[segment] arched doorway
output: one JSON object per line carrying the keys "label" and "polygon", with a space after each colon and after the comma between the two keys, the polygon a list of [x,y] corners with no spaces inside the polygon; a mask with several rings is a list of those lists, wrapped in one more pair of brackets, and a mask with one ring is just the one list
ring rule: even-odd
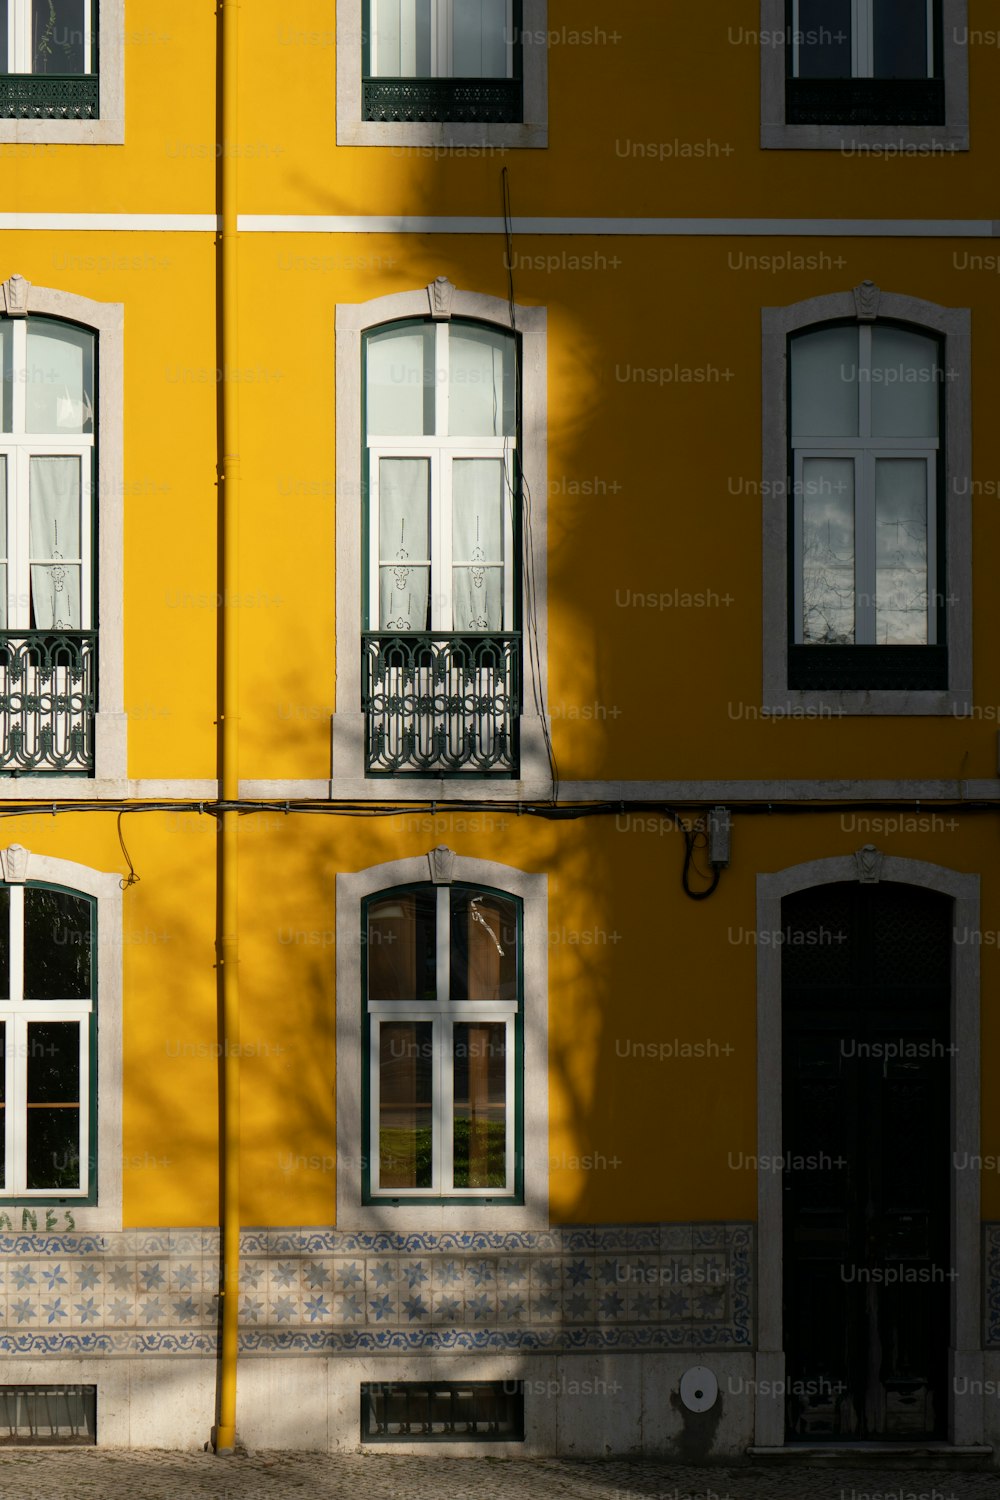
{"label": "arched doorway", "polygon": [[952,899],[937,891],[886,882],[862,885],[855,881],[804,889],[782,901],[782,1044],[783,1318],[785,1331],[787,1440],[923,1441],[944,1439],[947,1428],[947,1364],[950,1284],[955,1279],[949,1248],[949,1126]]}

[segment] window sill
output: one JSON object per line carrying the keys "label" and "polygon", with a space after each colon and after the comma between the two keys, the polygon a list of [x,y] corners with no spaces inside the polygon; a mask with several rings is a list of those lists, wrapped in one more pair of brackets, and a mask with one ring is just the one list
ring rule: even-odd
{"label": "window sill", "polygon": [[970,150],[968,125],[956,123],[937,126],[923,125],[871,125],[790,123],[764,120],[761,131],[761,149],[835,150],[846,156],[943,156]]}

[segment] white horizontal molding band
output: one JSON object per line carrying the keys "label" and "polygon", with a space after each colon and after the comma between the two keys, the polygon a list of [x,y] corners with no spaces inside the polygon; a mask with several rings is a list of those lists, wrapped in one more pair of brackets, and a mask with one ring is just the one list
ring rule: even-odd
{"label": "white horizontal molding band", "polygon": [[[524,217],[512,220],[512,233],[523,235],[591,235],[655,237],[684,236],[782,236],[940,238],[1000,238],[1000,221],[925,219],[801,219],[673,218]],[[270,215],[240,215],[238,227],[243,232],[356,234],[361,233],[426,234],[430,233],[495,235],[504,233],[504,222],[500,217]]]}
{"label": "white horizontal molding band", "polygon": [[[950,802],[1000,800],[1000,779],[968,780],[884,780],[634,781],[559,782],[558,805],[595,802],[628,803],[743,802]],[[240,797],[248,801],[359,801],[406,806],[432,800],[415,784],[409,797],[401,788],[401,781],[388,778],[381,782],[370,780],[362,784],[309,780],[241,780]],[[436,782],[433,801],[505,803],[516,809],[518,802],[545,803],[550,799],[550,787],[528,788],[514,782],[441,781]]]}
{"label": "white horizontal molding band", "polygon": [[217,232],[220,222],[216,214],[143,214],[115,213],[11,213],[0,213],[0,230],[83,230],[141,232]]}
{"label": "white horizontal molding band", "polygon": [[[658,237],[727,237],[1000,238],[1000,221],[925,219],[806,219],[523,217],[512,221],[512,233],[520,235]],[[390,216],[258,215],[240,215],[237,228],[244,233],[370,234],[503,234],[505,225],[500,217],[394,215]],[[217,233],[221,222],[215,214],[18,213],[0,213],[0,231],[50,230]]]}

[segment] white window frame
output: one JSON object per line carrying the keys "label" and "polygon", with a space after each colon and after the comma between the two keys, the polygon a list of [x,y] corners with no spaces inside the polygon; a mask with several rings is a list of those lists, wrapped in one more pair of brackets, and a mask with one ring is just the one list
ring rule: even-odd
{"label": "white window frame", "polygon": [[[32,52],[31,27],[33,7],[41,0],[8,0],[8,26],[7,51],[10,74],[31,74]],[[84,18],[84,56],[88,64],[82,72],[89,76],[92,70],[89,64],[93,49],[92,22],[93,0],[83,0]]]}
{"label": "white window frame", "polygon": [[[852,76],[856,78],[870,78],[874,76],[874,0],[851,0],[852,9],[851,26],[852,58]],[[926,13],[926,31],[928,70],[926,76],[933,77],[935,56],[934,41],[934,0],[924,0]],[[800,21],[800,0],[792,0],[792,24],[793,76],[799,77],[799,62],[801,26]]]}
{"label": "white window frame", "polygon": [[[946,124],[930,126],[906,125],[787,124],[785,116],[786,45],[796,45],[788,39],[785,0],[760,0],[761,145],[762,149],[827,150],[889,146],[906,149],[921,148],[926,152],[969,150],[969,91],[968,44],[968,0],[942,0],[942,54],[940,61],[945,93]],[[871,77],[871,0],[853,0],[852,50],[856,77]],[[929,22],[929,57],[933,58],[934,32],[932,16]]]}
{"label": "white window frame", "polygon": [[[92,777],[14,776],[0,772],[0,799],[23,798],[27,789],[64,799],[123,794],[127,773],[127,720],[124,707],[123,612],[123,304],[103,303],[61,291],[35,286],[16,274],[0,285],[0,312],[15,320],[38,315],[79,324],[96,334],[97,350],[94,399],[97,448],[97,504],[99,511],[97,559],[97,594],[93,602],[98,623],[97,654],[99,707],[94,726],[94,769]],[[54,453],[60,444],[68,451],[80,452],[81,438],[47,445],[42,434],[42,454]],[[40,435],[31,434],[24,441],[35,445]]]}
{"label": "white window frame", "polygon": [[[337,124],[337,145],[422,147],[543,148],[548,146],[548,0],[523,0],[522,42],[523,121],[506,123],[434,122],[386,122],[362,120],[362,0],[337,0],[336,22]],[[437,67],[448,63],[447,47],[438,46]],[[440,71],[436,76],[451,76]]]}
{"label": "white window frame", "polygon": [[[453,31],[455,0],[432,0],[431,15],[431,78],[449,78],[453,76]],[[513,0],[506,0],[505,34],[508,40],[506,78],[513,77],[514,38],[513,33]],[[371,56],[371,69],[373,77],[378,75],[377,64],[378,60],[376,11],[382,0],[370,0],[372,19]],[[389,74],[385,76],[417,76],[415,72],[403,71],[399,75]]]}
{"label": "white window frame", "polygon": [[[115,145],[124,143],[124,0],[98,0],[98,80],[100,117],[94,120],[42,119],[0,119],[0,143],[104,144]],[[24,22],[17,24],[14,19],[19,7],[27,7],[27,0],[10,0],[9,40],[15,73],[28,72],[30,63],[30,22],[26,36]],[[86,0],[88,16],[92,11],[93,0]]]}
{"label": "white window frame", "polygon": [[[852,291],[819,296],[785,307],[762,309],[762,345],[763,707],[783,714],[824,713],[851,715],[958,715],[968,713],[972,706],[971,363],[970,314],[967,309],[946,308],[922,299],[884,291],[867,281]],[[948,666],[948,688],[928,690],[801,690],[788,688],[788,555],[795,536],[789,536],[788,477],[788,344],[790,335],[826,323],[851,320],[863,325],[877,319],[910,325],[916,332],[941,335],[939,362],[945,376],[944,426],[938,437],[944,448],[944,470],[939,487],[946,506],[944,525],[947,571],[944,604]],[[902,439],[898,448],[880,437],[872,447],[885,452],[927,454],[930,444]],[[850,438],[844,451],[858,450],[861,440]],[[834,446],[825,437],[818,446],[825,452]],[[934,591],[940,594],[940,580],[935,580]]]}
{"label": "white window frame", "polygon": [[[92,999],[78,1002],[22,1001],[14,1009],[11,1001],[0,1001],[0,1014],[35,1020],[84,1020],[97,1005],[97,1140],[89,1142],[89,1093],[89,1038],[87,1024],[81,1024],[81,1144],[81,1163],[87,1162],[91,1146],[96,1146],[97,1204],[80,1202],[90,1192],[86,1179],[79,1190],[27,1189],[13,1188],[0,1191],[0,1214],[6,1214],[19,1231],[30,1212],[42,1233],[48,1220],[52,1233],[64,1233],[71,1227],[78,1231],[122,1229],[122,893],[119,874],[101,872],[77,863],[33,853],[16,844],[0,850],[0,879],[11,888],[11,906],[26,883],[43,883],[96,899],[96,943],[92,949]],[[9,1087],[7,1117],[7,1162],[12,1163],[12,1138],[16,1129]],[[18,1059],[9,1059],[8,1068],[13,1070]],[[19,960],[12,953],[12,968]]]}
{"label": "white window frame", "polygon": [[66,559],[67,563],[80,567],[81,624],[76,629],[93,629],[92,486],[92,456],[96,441],[96,421],[92,423],[92,432],[76,435],[35,433],[26,431],[27,383],[27,336],[29,319],[10,319],[12,335],[12,432],[0,432],[0,459],[6,462],[7,537],[1,539],[7,567],[7,630],[30,629],[30,564],[38,560],[30,558],[29,525],[30,461],[38,457],[77,457],[80,462],[80,558]]}
{"label": "white window frame", "polygon": [[[516,1185],[515,1142],[520,1083],[516,1075],[516,1023],[522,1001],[453,1001],[450,994],[451,931],[450,885],[436,885],[436,970],[437,992],[435,1001],[373,1001],[364,996],[369,1034],[369,1105],[368,1138],[370,1145],[371,1198],[426,1201],[446,1198],[514,1200]],[[383,1021],[432,1025],[432,1185],[426,1188],[382,1188],[378,1180],[380,1154],[375,1145],[380,1139],[380,1027]],[[504,1188],[457,1188],[452,1185],[454,1170],[454,1051],[454,1025],[477,1021],[501,1024],[505,1027],[505,1145],[506,1179]],[[497,893],[510,899],[511,893],[505,890]]]}
{"label": "white window frame", "polygon": [[[336,710],[332,718],[332,775],[329,794],[359,800],[383,800],[386,781],[365,775],[365,717],[361,710],[362,570],[369,564],[362,554],[362,335],[371,329],[410,318],[455,317],[511,329],[508,301],[455,289],[442,278],[427,288],[337,307],[337,363]],[[516,781],[496,778],[407,777],[408,797],[480,800],[488,780],[491,799],[515,801],[551,792],[550,769],[539,705],[547,705],[547,606],[546,601],[547,501],[546,309],[515,306],[515,330],[521,337],[521,480],[530,493],[532,532],[520,538],[523,568],[528,547],[532,549],[537,653],[528,638],[530,622],[524,608],[521,656],[522,712],[519,723],[520,775]],[[244,794],[298,795],[297,783],[243,783]]]}
{"label": "white window frame", "polygon": [[[426,854],[336,876],[337,927],[336,1072],[337,1124],[337,1229],[441,1230],[482,1228],[502,1232],[548,1227],[549,1128],[548,1124],[548,878],[489,861],[468,858],[440,848]],[[489,888],[522,901],[523,1114],[523,1202],[514,1204],[495,1190],[454,1190],[449,1196],[494,1200],[449,1204],[443,1192],[429,1203],[427,1188],[408,1195],[420,1199],[409,1203],[406,1193],[392,1189],[369,1204],[362,1203],[362,1081],[365,1028],[371,1023],[361,985],[362,910],[365,900],[387,889],[431,883],[448,891],[453,883]],[[463,1020],[475,1009],[495,1015],[502,1006],[472,1006],[464,1001],[461,1007]],[[411,1019],[415,1013],[413,1006],[395,1005],[396,1019]],[[508,1110],[508,1131],[513,1129],[513,1111]],[[378,1096],[376,1088],[371,1093],[373,1110]]]}
{"label": "white window frame", "polygon": [[855,645],[876,644],[876,626],[875,463],[882,458],[920,458],[927,464],[926,494],[927,558],[927,644],[937,643],[937,458],[941,438],[872,436],[872,323],[858,323],[858,435],[835,437],[792,432],[794,525],[794,626],[796,643],[802,643],[804,578],[803,533],[804,492],[803,461],[812,458],[850,458],[854,460]]}

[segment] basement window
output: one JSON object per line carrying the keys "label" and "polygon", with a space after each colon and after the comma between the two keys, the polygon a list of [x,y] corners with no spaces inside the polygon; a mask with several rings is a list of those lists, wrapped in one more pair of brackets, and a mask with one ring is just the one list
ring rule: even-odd
{"label": "basement window", "polygon": [[361,1441],[368,1443],[419,1442],[495,1442],[524,1440],[524,1405],[523,1382],[513,1380],[503,1381],[366,1383],[361,1386]]}
{"label": "basement window", "polygon": [[96,1385],[60,1385],[0,1386],[0,1446],[63,1446],[96,1445]]}

